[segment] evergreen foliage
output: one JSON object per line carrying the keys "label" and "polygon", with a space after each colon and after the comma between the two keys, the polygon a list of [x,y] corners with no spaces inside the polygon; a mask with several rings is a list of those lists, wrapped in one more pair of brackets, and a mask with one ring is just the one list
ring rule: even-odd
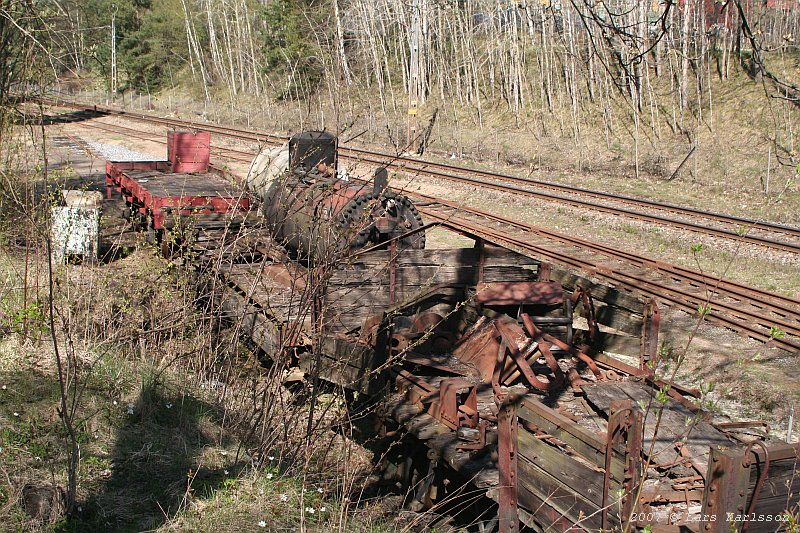
{"label": "evergreen foliage", "polygon": [[279,92],[276,96],[280,99],[300,98],[314,92],[323,78],[322,50],[316,33],[325,34],[324,19],[318,14],[326,9],[326,3],[312,0],[275,0],[266,4],[263,10],[264,27],[263,36],[264,70],[272,79],[282,77],[288,81],[281,85]]}
{"label": "evergreen foliage", "polygon": [[85,45],[90,60],[86,65],[90,70],[98,73],[106,80],[110,79],[111,51],[111,17],[115,13],[118,69],[120,75],[120,88],[148,92],[156,91],[174,79],[174,74],[185,66],[188,54],[188,49],[184,32],[184,18],[180,0],[88,0],[81,5],[86,27],[94,31],[85,32]]}

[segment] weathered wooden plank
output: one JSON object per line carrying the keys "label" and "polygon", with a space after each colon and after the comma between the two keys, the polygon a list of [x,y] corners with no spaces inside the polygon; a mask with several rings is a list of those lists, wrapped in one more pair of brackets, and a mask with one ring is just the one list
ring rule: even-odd
{"label": "weathered wooden plank", "polygon": [[[800,499],[800,458],[790,458],[782,460],[770,462],[767,478],[763,485],[757,501],[754,512],[760,515],[781,515],[786,511],[795,507]],[[765,467],[764,463],[754,463],[750,469],[750,474],[747,503],[748,509],[755,492],[760,477],[764,472]],[[748,527],[748,531],[760,531],[757,524],[754,522]]]}
{"label": "weathered wooden plank", "polygon": [[[474,265],[466,265],[462,266],[443,264],[442,265],[406,266],[401,266],[396,269],[395,279],[398,286],[411,285],[477,285],[479,269]],[[354,287],[368,285],[375,285],[388,286],[390,277],[389,270],[384,268],[364,269],[338,270],[329,278],[329,287]],[[535,281],[536,275],[534,271],[516,266],[487,266],[484,270],[484,282],[507,281]]]}
{"label": "weathered wooden plank", "polygon": [[242,329],[253,341],[260,348],[267,354],[274,355],[280,348],[281,340],[280,329],[275,323],[269,320],[255,307],[247,305],[243,297],[233,291],[227,290],[222,299],[222,306],[225,312],[239,321]]}
{"label": "weathered wooden plank", "polygon": [[601,324],[622,332],[636,336],[640,336],[642,331],[643,317],[640,309],[638,314],[630,312],[628,310],[613,306],[606,305],[605,303],[595,301],[595,318]]}
{"label": "weathered wooden plank", "polygon": [[298,363],[301,369],[308,373],[313,373],[318,362],[320,376],[327,380],[345,387],[367,393],[375,393],[370,388],[370,384],[378,377],[374,369],[378,364],[377,356],[373,348],[329,335],[324,335],[318,344],[318,352],[305,352],[300,355]]}
{"label": "weathered wooden plank", "polygon": [[305,270],[290,269],[280,264],[274,264],[242,269],[232,268],[224,273],[225,278],[238,286],[246,292],[253,287],[261,287],[267,289],[274,289],[302,292],[307,286]]}
{"label": "weathered wooden plank", "polygon": [[488,454],[476,457],[468,451],[461,450],[457,447],[461,442],[453,431],[417,405],[406,403],[403,397],[396,395],[388,400],[387,405],[394,419],[400,423],[413,435],[424,442],[431,449],[437,451],[444,462],[470,480],[477,488],[486,488],[496,486],[499,478],[495,463]]}
{"label": "weathered wooden plank", "polygon": [[337,360],[344,362],[353,367],[364,369],[367,371],[372,371],[375,359],[375,350],[369,346],[359,344],[331,336],[326,335],[322,337],[320,345],[321,352]]}
{"label": "weathered wooden plank", "polygon": [[[602,505],[604,477],[603,473],[596,470],[535,437],[532,433],[521,430],[518,434],[518,454],[530,462],[538,465],[562,485],[579,494],[588,501],[598,506]],[[618,488],[619,484],[614,483],[614,489]]]}
{"label": "weathered wooden plank", "polygon": [[349,289],[326,294],[323,301],[323,314],[324,328],[329,331],[348,331],[360,327],[366,318],[380,314],[390,306],[388,293],[377,288],[371,289],[358,288],[360,289]]}
{"label": "weathered wooden plank", "polygon": [[191,214],[170,214],[165,217],[164,227],[168,229],[179,228],[204,229],[229,229],[233,235],[238,228],[253,226],[259,223],[263,218],[256,212],[227,211],[229,212],[219,212]]}
{"label": "weathered wooden plank", "polygon": [[[529,519],[536,525],[535,531],[541,530],[544,533],[561,533],[565,531],[583,531],[577,527],[573,528],[574,522],[567,519],[562,513],[549,505],[545,496],[540,497],[529,490],[524,484],[520,483],[517,488],[518,492],[518,503],[519,511],[526,514]],[[530,526],[533,524],[527,523],[525,524]]]}
{"label": "weathered wooden plank", "polygon": [[311,303],[302,289],[295,290],[290,286],[277,285],[273,286],[265,286],[269,278],[261,278],[248,274],[244,275],[230,274],[226,279],[242,296],[246,295],[248,302],[263,310],[277,320],[286,321],[302,319],[306,320],[311,314]]}
{"label": "weathered wooden plank", "polygon": [[[361,326],[366,318],[380,314],[385,310],[391,307],[388,291],[383,288],[362,288],[341,289],[326,293],[323,306],[325,328],[330,331],[348,331]],[[463,290],[456,288],[439,288],[432,294],[419,300],[434,304],[443,304],[451,307],[462,301]],[[413,290],[400,291],[396,295],[395,305],[400,305],[413,303],[418,304],[415,300],[428,291],[429,287],[420,287]]]}
{"label": "weathered wooden plank", "polygon": [[[389,289],[388,278],[360,273],[361,279],[331,280],[324,299],[326,309],[331,310],[330,321],[338,329],[351,329],[360,325],[366,318],[392,306]],[[477,284],[477,271],[473,266],[456,269],[448,267],[423,267],[419,269],[399,269],[397,273],[394,297],[394,305],[410,301],[440,285],[448,286],[473,285]],[[498,281],[533,281],[533,275],[531,271],[515,267],[499,267],[487,270],[485,279],[489,282]],[[450,298],[454,304],[457,299]]]}
{"label": "weathered wooden plank", "polygon": [[[398,266],[411,265],[438,265],[447,264],[455,266],[462,265],[477,265],[479,261],[478,249],[472,248],[458,248],[456,249],[424,249],[420,250],[410,249],[403,250],[398,253],[397,262]],[[484,249],[484,266],[537,266],[539,261],[504,248],[487,245]],[[351,264],[361,264],[366,266],[387,265],[389,260],[389,250],[379,250],[353,256]]]}
{"label": "weathered wooden plank", "polygon": [[595,283],[590,280],[563,269],[552,267],[550,278],[553,281],[559,281],[567,290],[572,291],[578,285],[591,289],[593,299],[596,301],[601,301],[608,305],[629,311],[635,313],[641,313],[643,304],[642,300],[632,295],[601,284]]}
{"label": "weathered wooden plank", "polygon": [[[531,509],[536,516],[537,506],[545,502],[567,521],[569,526],[578,524],[592,531],[602,531],[602,516],[600,512],[600,507],[583,497],[561,479],[557,479],[539,466],[521,457],[517,464],[518,501],[525,507]],[[533,494],[536,498],[529,498]],[[609,514],[613,516],[613,510]]]}
{"label": "weathered wooden plank", "polygon": [[[548,408],[539,402],[538,408],[534,411],[523,403],[518,408],[518,416],[523,420],[533,424],[567,444],[585,459],[600,468],[605,468],[605,441],[598,436],[579,426],[559,413]],[[611,470],[613,478],[621,482],[624,477],[624,459],[619,453],[614,452]],[[541,415],[544,409],[550,411],[546,416]],[[529,400],[535,402],[539,400]]]}
{"label": "weathered wooden plank", "polygon": [[[446,426],[432,416],[420,410],[417,414],[407,420],[405,424],[406,429],[420,440],[427,441],[443,435],[451,435],[452,431]],[[443,447],[444,443],[439,446]]]}
{"label": "weathered wooden plank", "polygon": [[679,454],[675,446],[676,442],[685,440],[684,447],[689,453],[699,472],[703,475],[707,473],[710,448],[718,446],[728,446],[732,443],[723,433],[704,421],[697,419],[696,415],[670,397],[663,406],[656,398],[657,391],[643,383],[630,381],[614,383],[599,383],[595,385],[582,387],[588,401],[606,413],[610,413],[610,405],[613,400],[630,398],[647,413],[644,430],[644,450],[648,451],[653,443],[653,460],[657,463],[667,463],[679,459]]}
{"label": "weathered wooden plank", "polygon": [[637,337],[621,335],[605,332],[599,332],[598,339],[598,348],[603,351],[612,353],[621,354],[634,357],[638,357],[641,352],[641,340]]}
{"label": "weathered wooden plank", "polygon": [[[362,368],[350,365],[343,361],[338,360],[326,354],[320,354],[319,363],[319,373],[320,377],[330,382],[344,387],[350,389],[365,393],[369,392],[369,381],[372,376]],[[302,370],[308,374],[313,374],[316,364],[315,354],[309,353],[299,359],[298,365]]]}

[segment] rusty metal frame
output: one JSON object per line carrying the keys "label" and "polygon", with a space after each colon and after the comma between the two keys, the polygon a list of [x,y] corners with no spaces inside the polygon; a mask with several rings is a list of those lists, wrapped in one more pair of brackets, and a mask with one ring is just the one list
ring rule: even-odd
{"label": "rusty metal frame", "polygon": [[486,260],[485,255],[485,247],[484,240],[480,238],[476,238],[474,247],[478,252],[478,262],[477,283],[479,284],[483,283],[484,279],[485,263]]}
{"label": "rusty metal frame", "polygon": [[622,514],[623,524],[628,522],[636,509],[638,502],[636,495],[642,476],[643,426],[643,416],[641,410],[630,400],[620,400],[611,402],[611,414],[609,419],[606,444],[602,509],[602,530],[608,530],[608,522],[609,494],[611,482],[611,465],[615,446],[619,443],[624,443],[625,449],[625,462],[623,486],[624,493],[622,499]]}
{"label": "rusty metal frame", "polygon": [[742,533],[746,533],[749,525],[751,515],[753,515],[764,484],[769,473],[770,465],[770,453],[766,445],[761,440],[753,440],[747,447],[745,451],[745,457],[742,465],[749,470],[753,462],[750,456],[751,452],[755,457],[755,462],[758,462],[758,456],[753,450],[754,445],[760,447],[763,451],[765,456],[764,469],[759,469],[758,476],[758,480],[754,489],[741,531]]}
{"label": "rusty metal frame", "polygon": [[658,341],[660,326],[660,311],[656,301],[653,298],[643,304],[643,318],[641,339],[640,360],[640,368],[644,370],[649,368],[658,363],[658,356],[659,346]]}
{"label": "rusty metal frame", "polygon": [[552,267],[551,263],[547,262],[540,262],[538,266],[537,273],[537,281],[542,281],[546,282],[550,281]]}
{"label": "rusty metal frame", "polygon": [[498,464],[499,476],[498,499],[499,533],[519,533],[519,528],[517,476],[517,444],[518,421],[516,413],[516,406],[514,401],[508,401],[503,403],[498,414]]}
{"label": "rusty metal frame", "polygon": [[591,295],[591,289],[581,285],[577,285],[571,297],[571,301],[574,311],[579,301],[582,305],[583,309],[583,315],[586,319],[589,330],[589,339],[592,347],[596,346],[598,341],[600,332],[598,323],[595,312],[593,299]]}
{"label": "rusty metal frame", "polygon": [[439,394],[438,409],[433,414],[452,429],[462,427],[477,428],[479,421],[477,398],[477,386],[463,378],[448,378],[441,381],[439,388]]}
{"label": "rusty metal frame", "polygon": [[[505,342],[508,350],[517,368],[512,367],[504,372],[500,372],[499,381],[506,384],[520,373],[524,376],[529,385],[540,391],[545,392],[561,386],[564,381],[564,376],[555,358],[549,350],[548,343],[538,339],[523,338],[529,343],[523,349],[519,348],[513,331],[508,324],[496,322],[494,326]],[[545,382],[539,379],[530,364],[529,359],[537,351],[545,357],[548,366],[554,375],[554,380]],[[523,318],[528,318],[526,324],[535,328],[527,315],[523,314]]]}
{"label": "rusty metal frame", "polygon": [[706,519],[702,530],[713,533],[728,533],[730,524],[724,520],[726,512],[734,512],[738,514],[744,514],[747,500],[747,491],[750,475],[750,468],[746,467],[740,450],[719,450],[711,449],[709,471],[706,477],[706,487],[701,515]]}
{"label": "rusty metal frame", "polygon": [[456,445],[456,449],[463,450],[482,450],[486,446],[487,440],[486,436],[488,428],[488,420],[480,420],[477,430],[478,432],[478,438],[471,442],[461,442]]}
{"label": "rusty metal frame", "polygon": [[396,302],[396,287],[397,265],[398,256],[397,241],[396,239],[392,239],[389,245],[389,300],[390,306],[394,306]]}
{"label": "rusty metal frame", "polygon": [[[800,457],[800,444],[777,444],[770,446],[759,440],[754,440],[746,447],[711,450],[709,469],[706,479],[706,488],[703,501],[702,516],[705,520],[702,531],[712,533],[726,533],[730,531],[731,523],[725,519],[728,513],[743,517],[740,533],[745,533],[750,525],[749,519],[756,513],[756,508],[763,487],[767,482],[771,464],[780,461]],[[757,476],[752,495],[749,491],[752,467],[756,467]]]}

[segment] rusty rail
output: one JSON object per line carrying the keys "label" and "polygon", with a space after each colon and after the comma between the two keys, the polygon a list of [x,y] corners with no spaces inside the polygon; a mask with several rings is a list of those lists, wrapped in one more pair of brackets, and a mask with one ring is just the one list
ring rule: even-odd
{"label": "rusty rail", "polygon": [[[388,154],[373,150],[344,146],[339,148],[341,157],[355,161],[394,169],[400,171],[531,197],[634,219],[775,249],[800,254],[800,241],[793,242],[751,234],[752,230],[772,232],[783,238],[800,239],[800,228],[693,208],[545,181],[468,168],[401,155]],[[238,128],[168,118],[98,106],[89,106],[72,102],[42,100],[51,105],[95,112],[100,116],[113,114],[127,118],[174,127],[185,127],[208,130],[214,133],[248,141],[274,145],[285,143],[288,137]],[[701,219],[734,228],[727,229],[675,218],[678,216]],[[604,204],[597,201],[613,202],[639,209],[656,210],[664,214],[654,214],[623,207]],[[225,153],[252,158],[251,153],[225,148]]]}

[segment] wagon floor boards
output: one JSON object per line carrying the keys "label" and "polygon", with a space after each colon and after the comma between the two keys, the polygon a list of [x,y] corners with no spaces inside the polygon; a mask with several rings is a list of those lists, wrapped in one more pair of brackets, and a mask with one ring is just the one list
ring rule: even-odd
{"label": "wagon floor boards", "polygon": [[624,382],[599,382],[595,385],[583,387],[583,391],[589,403],[607,415],[610,415],[611,402],[629,397],[647,414],[644,431],[644,451],[649,451],[652,442],[653,452],[650,458],[654,465],[672,463],[680,459],[682,455],[676,447],[677,442],[685,441],[683,454],[688,456],[700,475],[707,476],[710,449],[720,446],[727,447],[733,443],[719,430],[676,401],[669,397],[663,405],[656,399],[657,391],[643,383],[634,381]]}
{"label": "wagon floor boards", "polygon": [[139,183],[155,197],[211,197],[234,198],[242,195],[241,190],[232,186],[223,178],[212,173],[170,173],[146,171],[125,171],[128,176]]}

